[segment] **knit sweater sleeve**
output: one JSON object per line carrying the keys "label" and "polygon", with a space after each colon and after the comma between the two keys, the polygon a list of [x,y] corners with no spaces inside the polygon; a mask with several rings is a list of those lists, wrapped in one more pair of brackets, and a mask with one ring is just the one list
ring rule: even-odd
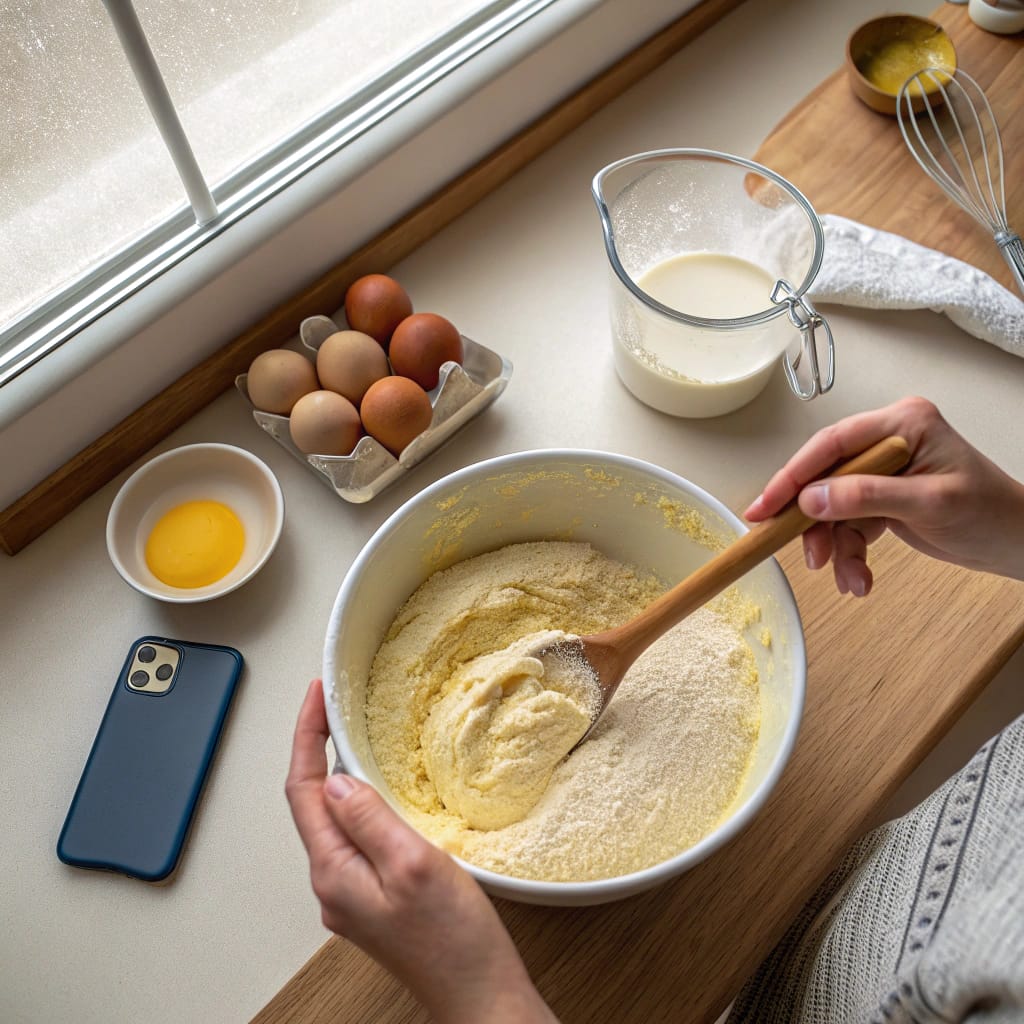
{"label": "knit sweater sleeve", "polygon": [[1024,1024],[1024,721],[1022,717],[985,745],[963,769],[909,815],[885,825],[862,839],[823,885],[737,999],[728,1024],[845,1024],[849,1022],[934,1024]]}

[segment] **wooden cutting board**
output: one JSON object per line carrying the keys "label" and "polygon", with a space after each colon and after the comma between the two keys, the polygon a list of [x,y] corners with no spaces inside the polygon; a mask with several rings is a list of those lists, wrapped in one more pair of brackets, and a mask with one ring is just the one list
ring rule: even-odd
{"label": "wooden cutting board", "polygon": [[[896,119],[871,111],[852,94],[844,68],[838,69],[784,118],[758,150],[755,159],[787,178],[805,193],[819,214],[834,213],[904,236],[978,266],[1012,290],[1016,290],[1004,259],[989,232],[960,209],[924,173],[905,147]],[[931,15],[947,30],[956,47],[959,66],[978,81],[990,101],[1003,138],[1008,222],[1019,234],[1024,232],[1024,87],[1024,33],[1009,37],[990,34],[973,25],[964,7],[946,3]]]}

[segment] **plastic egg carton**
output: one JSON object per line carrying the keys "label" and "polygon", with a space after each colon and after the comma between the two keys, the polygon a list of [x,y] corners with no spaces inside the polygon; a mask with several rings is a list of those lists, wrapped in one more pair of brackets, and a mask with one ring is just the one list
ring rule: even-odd
{"label": "plastic egg carton", "polygon": [[[464,357],[462,365],[448,361],[441,366],[438,386],[428,392],[433,408],[433,418],[430,426],[418,436],[396,457],[375,439],[367,435],[361,438],[351,454],[346,456],[305,455],[291,441],[288,417],[264,412],[253,407],[247,386],[247,373],[235,378],[236,387],[251,407],[254,421],[341,498],[351,503],[362,503],[370,500],[436,450],[498,397],[506,387],[512,372],[511,361],[463,335]],[[325,339],[343,328],[326,316],[313,316],[302,321],[299,333],[302,344],[314,356]]]}

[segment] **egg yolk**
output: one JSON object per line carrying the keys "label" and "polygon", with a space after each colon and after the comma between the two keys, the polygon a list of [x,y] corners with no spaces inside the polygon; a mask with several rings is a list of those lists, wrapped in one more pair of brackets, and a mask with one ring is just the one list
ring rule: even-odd
{"label": "egg yolk", "polygon": [[239,518],[228,506],[216,501],[198,500],[184,503],[172,508],[159,519],[150,533],[145,545],[145,560],[151,572],[165,585],[180,588],[198,588],[215,582],[232,570],[241,558],[245,543],[244,528]]}
{"label": "egg yolk", "polygon": [[[936,32],[927,38],[898,38],[885,41],[875,50],[865,54],[863,65],[860,69],[866,78],[880,90],[897,96],[905,81],[918,72],[930,67],[946,69],[952,72],[956,66],[956,60],[951,41],[944,33]],[[934,92],[937,87],[930,77],[924,81],[925,93]],[[911,95],[920,95],[921,83],[916,83],[910,88]],[[943,75],[935,75],[939,83],[947,80]]]}

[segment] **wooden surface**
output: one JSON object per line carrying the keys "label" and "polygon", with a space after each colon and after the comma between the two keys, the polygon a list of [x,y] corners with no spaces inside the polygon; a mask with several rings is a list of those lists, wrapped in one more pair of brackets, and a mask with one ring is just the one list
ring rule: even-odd
{"label": "wooden surface", "polygon": [[0,551],[14,555],[230,387],[260,352],[283,345],[296,335],[301,319],[341,308],[348,285],[366,273],[386,271],[600,109],[737,6],[744,0],[705,0],[529,126],[434,196],[340,263],[290,301],[281,305],[248,330],[162,391],[5,509],[0,510]]}
{"label": "wooden surface", "polygon": [[[751,826],[723,850],[669,886],[605,907],[573,909],[543,908],[500,902],[498,907],[543,995],[563,1022],[712,1022],[780,936],[793,916],[854,838],[871,826],[878,806],[893,792],[1024,639],[1024,584],[974,573],[928,559],[889,537],[879,543],[871,561],[882,584],[867,600],[839,596],[829,574],[805,571],[799,541],[786,548],[780,559],[796,594],[804,622],[808,654],[807,702],[797,748],[772,799]],[[394,1024],[428,1019],[402,987],[348,943],[332,938],[255,1019],[258,1024],[337,1021]]]}
{"label": "wooden surface", "polygon": [[[1016,292],[1009,268],[989,232],[954,204],[923,172],[905,147],[896,119],[872,111],[854,97],[842,67],[789,113],[757,151],[755,159],[781,174],[803,191],[819,214],[837,214],[896,233],[974,264]],[[956,47],[959,67],[975,78],[985,91],[1003,136],[1008,222],[1019,232],[1024,232],[1024,117],[1019,115],[1024,94],[1024,35],[998,36],[979,30],[969,19],[966,7],[946,3],[931,15],[946,28]]]}

